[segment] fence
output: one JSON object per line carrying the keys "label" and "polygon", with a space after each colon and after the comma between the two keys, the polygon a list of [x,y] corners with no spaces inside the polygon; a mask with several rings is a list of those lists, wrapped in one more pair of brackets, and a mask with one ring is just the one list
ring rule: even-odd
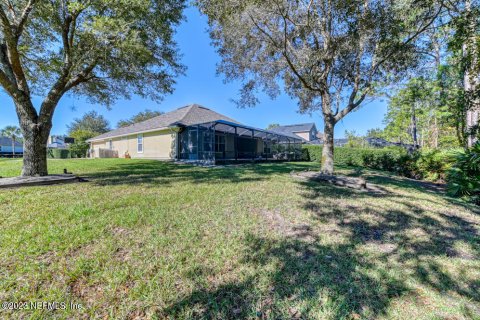
{"label": "fence", "polygon": [[104,149],[98,149],[98,157],[101,158],[118,158],[118,153],[116,150]]}

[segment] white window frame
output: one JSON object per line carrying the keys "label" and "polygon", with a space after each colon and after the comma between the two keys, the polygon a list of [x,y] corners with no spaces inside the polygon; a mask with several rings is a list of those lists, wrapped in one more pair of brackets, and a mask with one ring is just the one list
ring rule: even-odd
{"label": "white window frame", "polygon": [[[143,153],[144,151],[144,139],[143,134],[137,134],[137,153]],[[141,151],[139,147],[141,146]],[[140,141],[141,138],[141,143]]]}
{"label": "white window frame", "polygon": [[113,150],[113,142],[111,138],[108,142],[108,146],[109,150]]}

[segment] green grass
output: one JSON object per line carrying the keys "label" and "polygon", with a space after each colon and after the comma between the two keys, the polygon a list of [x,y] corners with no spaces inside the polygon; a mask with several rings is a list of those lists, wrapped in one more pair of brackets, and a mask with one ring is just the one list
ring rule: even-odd
{"label": "green grass", "polygon": [[[61,173],[64,168],[86,177],[90,182],[73,184],[5,190],[0,190],[0,301],[53,301],[82,304],[82,310],[60,310],[0,311],[0,319],[92,318],[145,319],[293,319],[480,319],[480,214],[475,207],[446,197],[433,186],[379,172],[338,168],[338,172],[351,175],[363,175],[387,194],[371,194],[333,186],[294,180],[289,173],[293,170],[318,169],[315,163],[284,163],[205,168],[156,161],[119,159],[87,160],[49,160],[49,173]],[[20,173],[21,161],[0,161],[0,177],[14,176]]]}

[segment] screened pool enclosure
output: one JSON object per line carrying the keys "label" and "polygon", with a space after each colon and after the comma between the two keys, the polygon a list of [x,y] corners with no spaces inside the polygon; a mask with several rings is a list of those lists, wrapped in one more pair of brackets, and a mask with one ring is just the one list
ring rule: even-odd
{"label": "screened pool enclosure", "polygon": [[183,127],[178,134],[177,154],[178,160],[195,161],[212,164],[218,164],[239,161],[262,161],[285,160],[297,160],[301,159],[301,147],[302,139],[292,136],[279,134],[266,130],[258,129],[222,120]]}

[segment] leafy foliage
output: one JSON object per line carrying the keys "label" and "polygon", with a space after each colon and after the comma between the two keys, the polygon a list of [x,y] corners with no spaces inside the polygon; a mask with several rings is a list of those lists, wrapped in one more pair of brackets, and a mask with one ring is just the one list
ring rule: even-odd
{"label": "leafy foliage", "polygon": [[[185,68],[179,63],[180,58],[174,38],[175,28],[183,19],[184,0],[95,0],[91,1],[61,0],[42,1],[30,0],[0,1],[0,85],[13,100],[25,139],[22,176],[48,175],[45,146],[52,127],[53,116],[58,103],[66,93],[85,96],[91,102],[109,106],[119,98],[129,98],[133,94],[159,101],[164,95],[172,92],[176,77],[183,73]],[[43,96],[39,106],[34,105],[32,96]]]}
{"label": "leafy foliage", "polygon": [[[178,25],[183,18],[184,0],[156,1],[152,0],[90,1],[54,0],[54,1],[34,1],[29,16],[25,22],[23,35],[19,40],[19,53],[23,56],[22,65],[31,90],[37,95],[45,96],[67,70],[68,84],[63,91],[71,89],[76,94],[84,95],[93,102],[111,104],[120,97],[129,97],[131,93],[159,100],[163,94],[171,93],[176,75],[183,73],[184,67],[179,64],[179,56],[174,39],[174,26]],[[0,6],[7,16],[14,15],[19,16],[30,1],[18,0],[8,6],[3,2]],[[6,33],[0,31],[0,39],[5,40]]]}
{"label": "leafy foliage", "polygon": [[72,136],[77,132],[78,133],[79,131],[96,133],[98,135],[110,131],[109,123],[107,119],[102,115],[98,114],[97,112],[93,110],[84,114],[81,118],[75,118],[71,124],[67,126],[68,128],[68,134]]}
{"label": "leafy foliage", "polygon": [[75,142],[69,146],[69,149],[72,155],[76,157],[86,157],[88,151],[90,147],[89,143],[85,141],[87,140],[94,137],[99,133],[86,130],[78,129],[78,130],[71,132],[69,135],[75,139]]}
{"label": "leafy foliage", "polygon": [[281,126],[277,123],[272,123],[268,125],[266,129],[268,130]]}
{"label": "leafy foliage", "polygon": [[480,204],[480,142],[477,142],[474,146],[459,154],[458,155],[455,162],[448,175],[449,190],[452,195],[465,197],[473,201],[478,204]]}
{"label": "leafy foliage", "polygon": [[367,130],[367,132],[365,136],[365,138],[382,138],[384,137],[384,133],[382,129],[378,128],[373,128],[375,129],[371,129]]}
{"label": "leafy foliage", "polygon": [[354,129],[350,131],[348,130],[345,131],[345,136],[348,141],[347,142],[346,146],[348,147],[355,148],[359,148],[363,146],[364,145],[364,141],[363,137],[359,136]]}
{"label": "leafy foliage", "polygon": [[154,111],[147,109],[144,111],[142,111],[137,114],[126,120],[120,120],[117,124],[117,128],[124,127],[137,123],[145,121],[160,115],[164,113],[160,111]]}
{"label": "leafy foliage", "polygon": [[[445,180],[446,174],[455,160],[453,155],[455,151],[447,150],[442,151],[427,149],[412,153],[408,153],[405,149],[398,147],[376,148],[361,148],[337,147],[334,160],[336,165],[349,166],[358,166],[373,169],[394,172],[400,175],[417,179],[424,179],[434,181]],[[314,145],[305,145],[302,149],[303,160],[309,161],[320,162],[322,155],[322,146]]]}
{"label": "leafy foliage", "polygon": [[242,80],[242,86],[237,104],[244,107],[251,107],[258,104],[257,94],[260,89],[272,98],[280,95],[282,83],[285,92],[298,101],[299,111],[309,113],[321,109],[324,121],[324,139],[326,150],[322,163],[322,171],[333,172],[333,150],[334,126],[348,114],[359,108],[365,99],[372,98],[383,84],[392,81],[392,74],[399,79],[405,75],[405,71],[416,65],[421,57],[417,53],[423,43],[418,38],[433,22],[441,10],[429,1],[404,1],[398,2],[349,0],[323,1],[294,1],[272,0],[261,1],[215,0],[197,0],[199,7],[209,17],[210,33],[222,59],[218,71],[226,76],[227,81]]}
{"label": "leafy foliage", "polygon": [[8,137],[12,139],[14,141],[13,142],[22,140],[22,134],[20,128],[19,128],[16,126],[7,126],[0,130],[0,136]]}

